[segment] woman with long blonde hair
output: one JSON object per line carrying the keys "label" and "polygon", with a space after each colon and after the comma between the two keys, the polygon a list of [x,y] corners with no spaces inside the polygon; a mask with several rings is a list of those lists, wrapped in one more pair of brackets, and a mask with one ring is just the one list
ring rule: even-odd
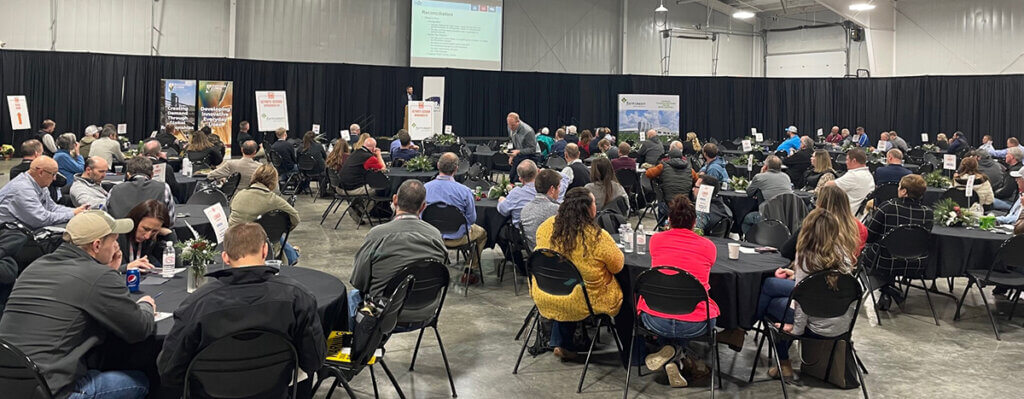
{"label": "woman with long blonde hair", "polygon": [[[835,244],[845,249],[851,258],[856,261],[864,247],[868,237],[868,230],[864,224],[854,217],[850,208],[848,197],[844,191],[836,186],[825,186],[819,191],[815,208],[824,210],[838,219],[842,227],[835,237]],[[797,254],[798,236],[802,232],[802,228],[796,230],[780,251],[781,256],[794,261]]]}
{"label": "woman with long blonde hair", "polygon": [[355,144],[352,148],[353,151],[360,149],[363,145],[366,140],[372,136],[368,133],[362,133],[358,138],[357,142]]}
{"label": "woman with long blonde hair", "polygon": [[827,151],[818,149],[814,151],[812,159],[812,168],[809,172],[806,178],[805,190],[812,190],[817,195],[821,189],[830,181],[835,180],[837,173],[833,168],[830,155]]}
{"label": "woman with long blonde hair", "polygon": [[695,132],[688,132],[686,135],[686,142],[689,146],[684,145],[683,153],[687,155],[697,154],[701,152],[702,146]]}

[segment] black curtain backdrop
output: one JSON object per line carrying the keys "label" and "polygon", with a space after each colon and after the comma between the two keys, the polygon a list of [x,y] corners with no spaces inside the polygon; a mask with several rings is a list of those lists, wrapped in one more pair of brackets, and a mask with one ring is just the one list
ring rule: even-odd
{"label": "black curtain backdrop", "polygon": [[[243,119],[256,124],[255,90],[286,90],[292,135],[300,135],[317,123],[332,137],[352,123],[362,122],[364,132],[390,137],[401,127],[405,87],[411,84],[420,92],[423,76],[446,76],[446,103],[444,119],[461,136],[505,136],[505,115],[513,110],[536,129],[574,123],[582,129],[617,125],[617,94],[679,94],[682,132],[696,131],[703,137],[731,138],[747,134],[755,126],[769,138],[779,138],[790,123],[799,127],[802,134],[814,135],[817,128],[864,126],[874,142],[882,130],[897,130],[910,144],[920,144],[920,133],[964,131],[976,146],[983,134],[991,134],[999,147],[1024,124],[1024,75],[971,76],[935,76],[859,79],[808,78],[804,79],[555,74],[266,61],[216,58],[189,58],[1,50],[0,55],[0,94],[26,95],[34,128],[46,117],[58,123],[57,132],[72,131],[80,135],[88,124],[127,123],[132,141],[142,139],[159,126],[158,111],[162,79],[227,80],[234,82],[233,131]],[[12,132],[6,103],[0,109],[0,142],[17,144],[28,131]]]}

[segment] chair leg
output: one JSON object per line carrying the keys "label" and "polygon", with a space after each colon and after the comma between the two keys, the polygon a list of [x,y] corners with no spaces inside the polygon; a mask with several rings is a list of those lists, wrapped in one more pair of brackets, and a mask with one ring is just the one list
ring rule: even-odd
{"label": "chair leg", "polygon": [[983,300],[984,305],[988,314],[988,316],[997,340],[1001,340],[999,334],[995,319],[989,306],[986,295],[985,295],[983,287],[979,283],[979,291]]}
{"label": "chair leg", "polygon": [[[782,373],[782,369],[781,365],[780,354],[776,353],[775,360],[777,368],[779,372],[780,381],[782,388],[784,398],[788,399],[788,394],[786,386],[786,381],[785,377]],[[775,338],[772,334],[770,330],[766,330],[765,334],[768,338],[769,344],[769,352],[771,353],[775,352],[776,345],[775,344]]]}
{"label": "chair leg", "polygon": [[395,387],[396,391],[401,399],[406,399],[406,398],[396,379],[386,364],[383,358],[379,358],[381,366],[385,372],[390,381],[393,385]]}
{"label": "chair leg", "polygon": [[[594,346],[596,343],[596,339],[591,341],[584,365],[583,371],[582,371],[578,385],[577,393],[581,393],[584,380],[589,366],[590,360]],[[597,324],[597,330],[599,331],[603,321],[599,317]]]}
{"label": "chair leg", "polygon": [[[767,331],[765,331],[758,342],[757,351],[756,351],[750,375],[747,383],[753,382],[754,377],[756,372],[756,369],[760,360],[759,358],[765,341],[767,337]],[[771,350],[768,351],[771,353]]]}
{"label": "chair leg", "polygon": [[[712,365],[712,369],[710,375],[709,387],[711,396],[711,398],[714,398],[715,391],[715,387],[716,371],[718,370],[717,357],[717,346],[715,340],[713,331],[708,334],[708,342],[710,349],[712,353],[710,354]],[[720,375],[718,375],[719,381],[719,385],[721,382]]]}
{"label": "chair leg", "polygon": [[[921,279],[923,291],[925,292],[926,298],[936,326],[940,325],[930,296],[929,290],[927,288],[923,279]],[[909,281],[908,284],[909,287]]]}
{"label": "chair leg", "polygon": [[409,367],[409,371],[414,371],[414,366],[418,352],[425,328],[421,328],[416,343],[415,347]]}
{"label": "chair leg", "polygon": [[631,334],[628,352],[627,355],[627,362],[626,377],[625,384],[623,390],[623,399],[628,399],[628,393],[630,377],[630,373],[632,366],[632,357],[634,346],[634,342],[636,338],[633,334]]}
{"label": "chair leg", "polygon": [[958,304],[956,312],[954,317],[954,321],[960,320],[961,314],[961,309],[965,301],[967,295],[971,287],[975,282],[973,278],[970,278],[968,283],[966,287]]}
{"label": "chair leg", "polygon": [[948,280],[947,280],[949,292],[952,293],[954,290],[954,278],[952,277],[948,277]]}
{"label": "chair leg", "polygon": [[433,329],[438,342],[440,351],[445,365],[446,371],[452,391],[452,397],[457,397],[457,395],[448,359],[440,336],[436,326]]}
{"label": "chair leg", "polygon": [[[855,350],[852,350],[852,343],[850,343],[852,352],[856,360],[860,367],[855,369],[857,373],[864,396],[865,399],[868,399],[868,394],[865,381],[864,374],[867,374],[867,372],[859,358],[856,354]],[[863,368],[863,373],[861,372]]]}
{"label": "chair leg", "polygon": [[328,394],[327,399],[329,399],[333,393],[336,386],[339,381],[343,387],[348,395],[349,395],[350,399],[358,399],[354,391],[349,384],[344,378],[338,377],[336,380],[335,384],[331,389]]}
{"label": "chair leg", "polygon": [[523,324],[517,333],[514,340],[519,340],[522,334],[525,330],[527,326],[535,315],[537,311],[537,309],[535,305],[528,314],[524,320]]}
{"label": "chair leg", "polygon": [[518,297],[518,271],[516,266],[513,262],[512,268],[513,266],[513,275],[514,295]]}
{"label": "chair leg", "polygon": [[375,399],[379,399],[379,395],[376,377],[375,376],[374,367],[375,366],[371,365],[369,367],[371,376],[372,384],[374,392],[374,397]]}
{"label": "chair leg", "polygon": [[517,374],[519,366],[527,345],[532,334],[535,328],[538,328],[538,334],[540,334],[539,330],[539,320],[534,319],[534,323],[531,323],[531,327],[526,337],[524,338],[522,347],[512,374]]}
{"label": "chair leg", "polygon": [[612,335],[613,339],[616,344],[618,352],[621,354],[623,350],[622,344],[617,334],[617,330],[613,319],[609,317],[609,322],[608,326],[610,335]]}
{"label": "chair leg", "polygon": [[[857,354],[855,350],[851,350],[858,365],[864,374],[869,374],[869,373],[864,364]],[[852,348],[852,343],[851,346]]]}
{"label": "chair leg", "polygon": [[1014,298],[1012,307],[1008,317],[1008,321],[1011,321],[1013,316],[1015,312],[1016,306],[1020,299],[1020,291],[1018,290],[1013,297]]}

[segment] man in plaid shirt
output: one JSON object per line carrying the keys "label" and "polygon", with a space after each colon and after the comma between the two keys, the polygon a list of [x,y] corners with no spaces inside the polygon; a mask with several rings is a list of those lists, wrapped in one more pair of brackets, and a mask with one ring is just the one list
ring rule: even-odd
{"label": "man in plaid shirt", "polygon": [[920,201],[927,188],[926,182],[920,175],[912,174],[903,177],[899,182],[898,197],[879,206],[865,224],[869,233],[866,246],[861,257],[868,273],[880,282],[882,295],[876,306],[879,310],[887,310],[893,298],[902,303],[904,299],[901,291],[892,285],[894,277],[918,270],[923,270],[924,264],[920,261],[898,261],[891,258],[878,242],[891,230],[901,225],[919,225],[930,231],[933,226],[933,210],[922,205]]}

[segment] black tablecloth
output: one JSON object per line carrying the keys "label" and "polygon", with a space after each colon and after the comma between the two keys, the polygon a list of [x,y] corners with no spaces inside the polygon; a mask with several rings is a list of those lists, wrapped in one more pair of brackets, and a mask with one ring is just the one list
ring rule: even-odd
{"label": "black tablecloth", "polygon": [[476,209],[477,219],[475,224],[480,226],[486,230],[487,234],[487,248],[493,248],[497,240],[500,231],[502,227],[506,222],[507,217],[500,214],[497,209],[498,201],[495,199],[481,199],[475,203]]}
{"label": "black tablecloth", "polygon": [[396,193],[401,184],[406,180],[415,179],[424,182],[428,182],[434,178],[437,174],[437,170],[427,171],[410,171],[403,167],[395,167],[389,169],[387,173],[390,179],[391,187],[390,193]]}
{"label": "black tablecloth", "polygon": [[[191,195],[195,190],[198,180],[205,180],[205,177],[201,178],[197,177],[186,176],[180,173],[175,173],[175,177],[177,185],[171,187],[172,193],[176,200],[181,203],[187,202]],[[123,182],[125,176],[122,174],[108,174],[104,179],[103,186],[108,189],[114,185]]]}
{"label": "black tablecloth", "polygon": [[974,229],[968,229],[960,227],[951,227],[937,226],[932,228],[932,246],[931,255],[928,262],[927,277],[953,277],[962,276],[967,269],[984,269],[993,262],[999,248],[1005,240],[1009,239],[1012,235]]}
{"label": "black tablecloth", "polygon": [[[204,211],[210,205],[201,205],[179,204],[175,206],[174,224],[173,228],[179,240],[186,240],[194,237],[188,226],[189,224],[202,237],[212,242],[216,242],[216,234]],[[225,215],[230,217],[230,207],[224,207]]]}
{"label": "black tablecloth", "polygon": [[940,188],[928,187],[925,193],[922,198],[922,205],[926,206],[931,207],[938,201],[946,190]]}
{"label": "black tablecloth", "polygon": [[478,150],[471,153],[471,163],[480,163],[489,170],[493,170],[493,166],[492,157],[498,151],[488,150]]}

